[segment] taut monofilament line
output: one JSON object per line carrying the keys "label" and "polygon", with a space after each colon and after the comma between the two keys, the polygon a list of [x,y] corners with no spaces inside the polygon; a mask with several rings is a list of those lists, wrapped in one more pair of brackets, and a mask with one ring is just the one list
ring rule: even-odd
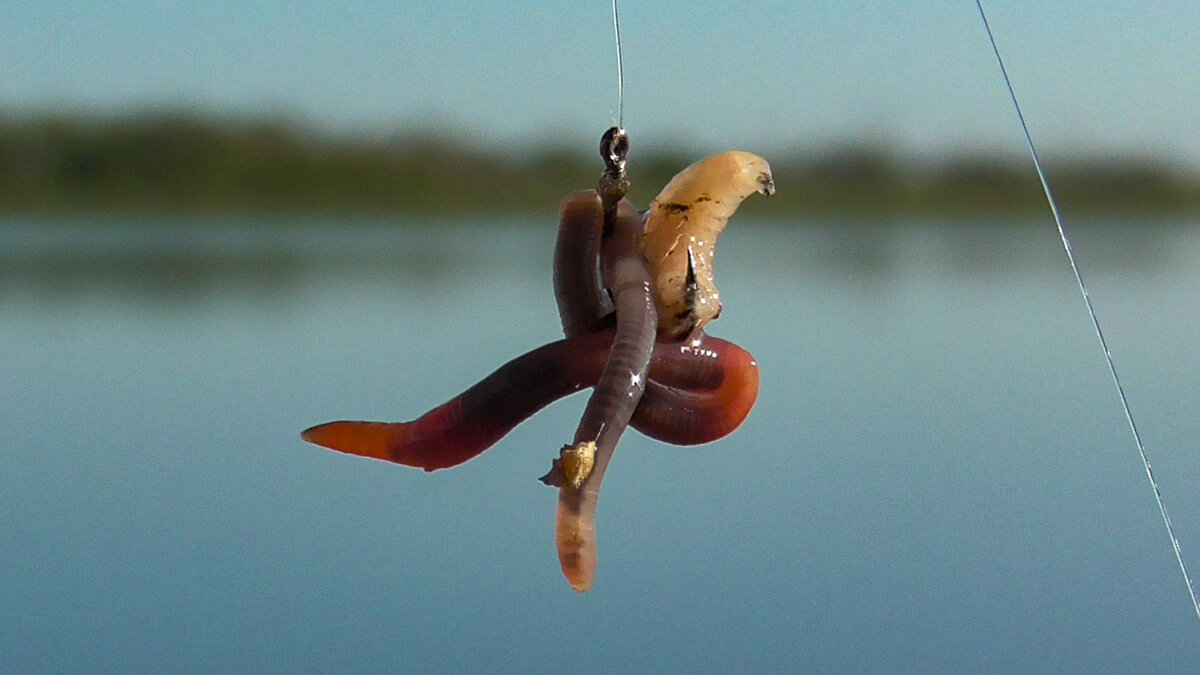
{"label": "taut monofilament line", "polygon": [[617,62],[618,106],[616,126],[623,129],[624,78],[623,77],[623,59],[621,38],[617,0],[612,0],[611,4]]}
{"label": "taut monofilament line", "polygon": [[1200,603],[1182,555],[1181,548],[1131,410],[1113,359],[1065,230],[1059,209],[1044,172],[1019,103],[999,50],[982,4],[982,0],[976,0],[977,8],[1024,135],[1027,147],[1057,227],[1058,233],[1100,344],[1129,428],[1131,432],[1181,572],[1196,616],[1200,620]]}

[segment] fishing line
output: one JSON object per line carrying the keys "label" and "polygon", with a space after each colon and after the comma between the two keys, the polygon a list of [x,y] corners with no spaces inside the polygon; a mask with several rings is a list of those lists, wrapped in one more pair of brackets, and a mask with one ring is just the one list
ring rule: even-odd
{"label": "fishing line", "polygon": [[624,81],[623,74],[623,65],[621,35],[620,31],[618,9],[618,4],[617,0],[612,0],[611,4],[612,10],[612,16],[616,48],[617,66],[618,100],[618,108],[617,127],[623,128]]}
{"label": "fishing line", "polygon": [[1116,388],[1123,410],[1173,549],[1177,563],[1182,574],[1196,615],[1200,620],[1200,606],[1193,583],[1183,559],[1182,552],[1158,484],[1155,477],[1105,337],[1068,239],[1059,210],[1038,156],[1029,130],[982,4],[982,0],[975,0],[978,10],[1022,129],[1028,149],[1057,227],[1060,238],[1102,349],[1113,382]]}

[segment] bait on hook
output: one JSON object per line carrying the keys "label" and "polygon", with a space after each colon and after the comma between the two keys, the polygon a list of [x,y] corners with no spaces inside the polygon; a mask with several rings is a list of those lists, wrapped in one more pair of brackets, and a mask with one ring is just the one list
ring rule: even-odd
{"label": "bait on hook", "polygon": [[461,464],[492,446],[519,423],[557,399],[588,387],[593,389],[571,443],[562,448],[541,481],[560,490],[555,542],[564,575],[576,592],[592,588],[597,564],[595,512],[603,477],[621,435],[628,425],[662,442],[684,445],[707,443],[731,434],[749,414],[758,393],[758,368],[753,356],[732,343],[705,335],[704,328],[721,310],[711,268],[717,238],[741,202],[753,193],[772,194],[775,186],[766,160],[746,152],[731,152],[701,160],[674,176],[643,216],[625,197],[630,187],[625,165],[631,143],[622,126],[624,87],[617,3],[612,2],[618,65],[618,123],[603,133],[599,149],[605,168],[595,189],[570,194],[563,203],[555,249],[553,281],[564,338],[517,357],[453,399],[409,423],[336,421],[309,428],[300,434],[304,440],[333,450],[433,471]]}
{"label": "bait on hook", "polygon": [[[575,591],[584,592],[592,587],[596,568],[595,511],[603,476],[620,437],[628,425],[664,442],[687,445],[707,443],[728,435],[744,421],[758,394],[758,371],[755,359],[735,344],[705,335],[703,328],[719,308],[711,264],[716,238],[741,201],[753,193],[772,194],[773,184],[767,161],[746,152],[733,152],[699,161],[676,176],[653,203],[679,208],[654,207],[645,218],[624,198],[629,186],[625,168],[629,137],[616,126],[605,133],[600,146],[605,168],[597,188],[568,196],[563,205],[554,257],[554,286],[565,338],[519,356],[453,399],[410,423],[339,421],[315,426],[301,433],[304,440],[333,450],[434,471],[463,463],[491,447],[519,423],[556,399],[589,387],[594,388],[571,444],[565,446],[542,481],[560,489],[556,539],[562,571]],[[687,269],[681,278],[677,268],[681,260]]]}

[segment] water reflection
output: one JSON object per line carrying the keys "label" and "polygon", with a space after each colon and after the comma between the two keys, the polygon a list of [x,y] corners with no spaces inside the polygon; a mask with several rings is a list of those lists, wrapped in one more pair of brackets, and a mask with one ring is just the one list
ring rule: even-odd
{"label": "water reflection", "polygon": [[[727,310],[711,331],[754,352],[763,372],[759,401],[743,428],[718,444],[674,449],[630,433],[617,451],[600,508],[602,570],[596,590],[581,602],[562,582],[552,543],[555,494],[535,482],[578,421],[579,396],[546,409],[475,461],[435,475],[336,455],[300,443],[298,430],[328,418],[408,419],[445,400],[512,356],[559,334],[550,280],[552,214],[542,227],[502,222],[397,230],[370,223],[309,223],[303,228],[222,224],[180,232],[140,222],[97,231],[91,223],[20,223],[0,230],[0,408],[5,458],[0,464],[0,563],[7,589],[0,604],[0,669],[20,671],[253,671],[268,663],[277,670],[657,670],[872,672],[1191,672],[1199,667],[1189,606],[1083,308],[1050,224],[991,229],[955,223],[909,223],[864,229],[836,224],[739,224],[726,233],[716,268]],[[1200,417],[1199,231],[1178,225],[1136,230],[1079,229],[1075,242],[1190,564],[1200,570]],[[565,625],[588,625],[590,639],[578,651],[545,649]]]}
{"label": "water reflection", "polygon": [[[283,296],[302,285],[329,275],[391,278],[405,284],[437,286],[496,266],[540,267],[554,229],[551,216],[543,226],[497,221],[476,224],[440,223],[405,226],[382,222],[323,223],[265,220],[246,222],[139,222],[14,220],[0,226],[0,293],[34,293],[51,300],[97,289],[175,303],[231,292]],[[750,252],[732,250],[724,256],[744,255],[767,261],[783,257],[813,274],[840,276],[852,283],[884,283],[916,269],[944,275],[978,277],[982,274],[1015,274],[1060,265],[1062,253],[1046,241],[1058,242],[1051,221],[1011,223],[991,222],[806,222],[799,226],[783,221],[742,222],[727,236],[743,242]],[[1076,245],[1091,269],[1141,274],[1167,268],[1192,241],[1197,222],[1173,221],[1144,224],[1090,222],[1080,227]]]}
{"label": "water reflection", "polygon": [[151,300],[181,302],[227,293],[266,293],[276,297],[322,277],[387,277],[414,284],[435,284],[486,264],[491,257],[480,245],[462,245],[463,240],[481,241],[491,233],[498,239],[491,245],[510,256],[516,252],[502,228],[482,227],[484,233],[463,224],[444,225],[431,234],[432,224],[398,228],[388,223],[304,223],[266,220],[245,223],[141,223],[17,221],[0,228],[0,292],[34,292],[53,298],[100,289],[117,293],[147,296]]}

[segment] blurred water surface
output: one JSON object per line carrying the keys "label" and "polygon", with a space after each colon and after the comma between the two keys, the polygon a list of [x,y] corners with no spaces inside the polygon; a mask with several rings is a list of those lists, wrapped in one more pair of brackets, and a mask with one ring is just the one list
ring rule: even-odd
{"label": "blurred water surface", "polygon": [[[808,672],[1179,672],[1200,669],[1197,625],[1080,298],[1050,222],[982,225],[947,222],[871,224],[737,222],[724,237],[717,267],[726,312],[710,331],[755,352],[763,369],[759,404],[736,435],[703,448],[673,449],[629,432],[606,479],[599,517],[601,567],[594,592],[577,597],[560,577],[552,541],[555,493],[535,481],[574,429],[584,397],[555,404],[462,468],[432,474],[339,455],[303,444],[296,434],[310,424],[340,418],[407,420],[455,394],[511,357],[559,336],[550,281],[553,215],[543,227],[514,222],[434,223],[399,230],[373,222],[202,222],[17,221],[0,228],[0,577],[0,669],[10,672],[254,672],[798,670]],[[1075,245],[1191,566],[1200,574],[1200,297],[1200,229],[1192,223],[1091,224],[1077,233]]]}

